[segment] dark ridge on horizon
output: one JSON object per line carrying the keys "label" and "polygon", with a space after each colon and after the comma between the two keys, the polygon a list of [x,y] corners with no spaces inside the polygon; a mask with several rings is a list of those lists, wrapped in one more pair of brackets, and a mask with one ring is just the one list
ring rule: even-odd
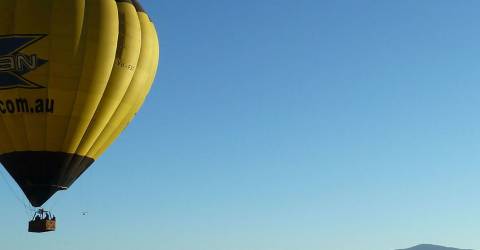
{"label": "dark ridge on horizon", "polygon": [[418,245],[411,248],[401,249],[396,249],[399,250],[474,250],[472,249],[462,249],[449,247],[445,247],[436,245],[426,244],[420,244],[422,245]]}

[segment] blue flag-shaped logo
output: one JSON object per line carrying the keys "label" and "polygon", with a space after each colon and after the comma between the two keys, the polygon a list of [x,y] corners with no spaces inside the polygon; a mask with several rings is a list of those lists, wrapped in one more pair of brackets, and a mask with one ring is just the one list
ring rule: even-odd
{"label": "blue flag-shaped logo", "polygon": [[47,63],[48,61],[40,58],[35,54],[29,54],[21,53],[21,51],[45,37],[47,35],[7,35],[5,36],[0,36],[0,89],[25,88],[31,89],[44,88],[41,84],[35,83],[24,78],[24,75]]}

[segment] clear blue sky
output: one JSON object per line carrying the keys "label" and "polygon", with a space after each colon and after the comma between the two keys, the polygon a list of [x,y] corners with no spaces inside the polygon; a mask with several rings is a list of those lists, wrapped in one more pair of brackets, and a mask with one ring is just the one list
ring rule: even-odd
{"label": "clear blue sky", "polygon": [[131,125],[101,158],[66,192],[56,195],[49,204],[59,219],[58,232],[36,236],[25,232],[27,217],[23,208],[4,182],[0,182],[0,248],[22,250],[40,249],[59,250],[132,250],[392,250],[426,242],[465,248],[480,248],[480,2],[431,0],[373,1],[264,0],[260,1],[161,1],[143,0],[157,26],[162,45],[161,61],[155,84],[142,110]]}

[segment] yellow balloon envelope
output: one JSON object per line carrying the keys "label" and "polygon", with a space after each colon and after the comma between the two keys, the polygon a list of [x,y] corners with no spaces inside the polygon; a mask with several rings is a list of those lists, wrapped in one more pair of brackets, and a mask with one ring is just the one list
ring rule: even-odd
{"label": "yellow balloon envelope", "polygon": [[24,192],[33,206],[40,207],[57,191],[66,189],[95,161],[123,130],[140,108],[153,82],[159,60],[159,46],[155,27],[138,2],[134,0],[0,0],[0,161]]}

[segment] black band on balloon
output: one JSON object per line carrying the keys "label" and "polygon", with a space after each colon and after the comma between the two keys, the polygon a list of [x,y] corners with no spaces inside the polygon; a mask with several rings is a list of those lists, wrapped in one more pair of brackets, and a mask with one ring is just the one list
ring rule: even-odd
{"label": "black band on balloon", "polygon": [[94,159],[84,156],[60,152],[38,151],[22,151],[20,152],[13,152],[0,155],[0,161],[5,168],[21,188],[33,206],[38,207],[42,206],[53,194],[60,190],[64,190],[70,187],[75,180],[94,162]]}
{"label": "black band on balloon", "polygon": [[118,3],[122,3],[121,2],[133,4],[132,1],[133,0],[114,0]]}

